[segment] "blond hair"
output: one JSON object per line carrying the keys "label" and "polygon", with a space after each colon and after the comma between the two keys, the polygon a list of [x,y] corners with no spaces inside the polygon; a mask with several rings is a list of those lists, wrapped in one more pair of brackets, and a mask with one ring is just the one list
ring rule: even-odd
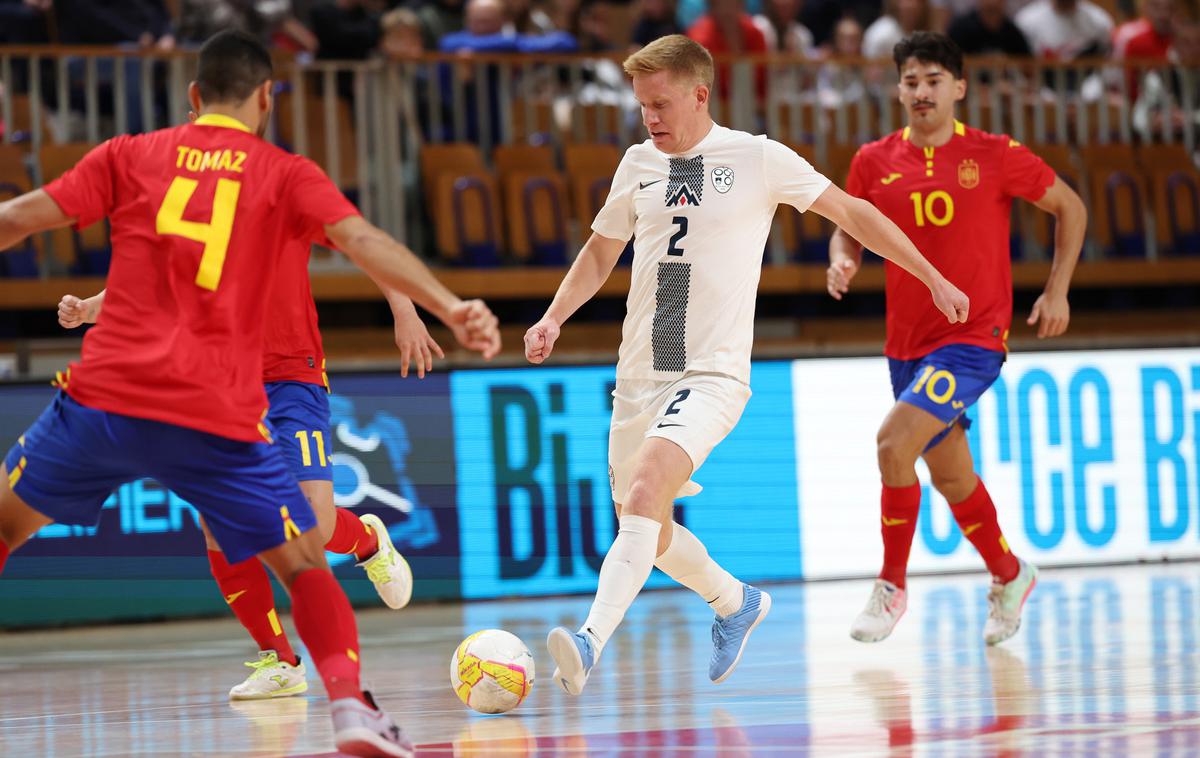
{"label": "blond hair", "polygon": [[665,70],[676,77],[684,78],[711,88],[714,80],[714,67],[712,58],[707,49],[697,42],[683,35],[676,34],[657,39],[630,56],[623,63],[623,69],[628,76],[651,75]]}

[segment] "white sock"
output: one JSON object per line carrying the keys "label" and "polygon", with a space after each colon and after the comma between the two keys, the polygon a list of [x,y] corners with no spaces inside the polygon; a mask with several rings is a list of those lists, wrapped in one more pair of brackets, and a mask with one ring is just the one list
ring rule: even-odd
{"label": "white sock", "polygon": [[740,610],[743,603],[743,584],[710,558],[704,545],[688,530],[678,523],[674,523],[671,543],[663,554],[657,557],[655,566],[676,581],[699,594],[709,605],[718,616],[726,617]]}
{"label": "white sock", "polygon": [[625,613],[646,582],[653,567],[661,524],[655,520],[635,515],[626,515],[619,518],[619,531],[603,562],[599,575],[599,583],[594,602],[587,618],[580,630],[590,634],[597,646],[595,653],[597,657],[623,618]]}

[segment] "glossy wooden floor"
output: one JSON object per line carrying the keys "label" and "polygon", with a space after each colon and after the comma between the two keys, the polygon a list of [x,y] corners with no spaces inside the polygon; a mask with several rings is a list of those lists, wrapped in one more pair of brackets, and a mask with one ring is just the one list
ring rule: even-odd
{"label": "glossy wooden floor", "polygon": [[[431,606],[359,614],[368,684],[422,747],[422,756],[498,756],[1023,755],[1200,755],[1200,563],[1045,572],[1028,605],[1024,628],[1002,648],[987,650],[980,639],[986,592],[983,575],[911,579],[909,611],[890,640],[870,647],[850,640],[846,630],[869,590],[867,581],[769,586],[776,602],[733,677],[718,687],[707,681],[710,617],[704,604],[686,591],[652,592],[640,597],[581,698],[570,698],[549,683],[550,663],[541,641],[550,625],[578,622],[587,609],[587,598]],[[252,653],[232,620],[0,635],[0,754],[6,756],[331,755],[326,701],[317,683],[306,698],[234,705],[224,695],[243,673],[239,662]],[[447,685],[449,655],[466,632],[489,627],[503,627],[525,638],[536,656],[541,680],[524,706],[505,717],[481,717],[462,709]]]}

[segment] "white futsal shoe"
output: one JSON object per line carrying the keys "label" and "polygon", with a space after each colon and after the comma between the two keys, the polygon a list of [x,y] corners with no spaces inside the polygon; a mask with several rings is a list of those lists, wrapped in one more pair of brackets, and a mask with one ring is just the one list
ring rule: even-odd
{"label": "white futsal shoe", "polygon": [[864,610],[859,614],[853,623],[850,634],[852,638],[861,642],[872,643],[884,640],[891,634],[895,626],[905,612],[907,603],[905,590],[883,579],[877,579]]}
{"label": "white futsal shoe", "polygon": [[984,629],[984,640],[989,645],[995,645],[1012,637],[1020,627],[1023,605],[1036,584],[1038,569],[1033,565],[1018,559],[1020,568],[1018,575],[1008,583],[993,582],[988,595],[988,615]]}
{"label": "white futsal shoe", "polygon": [[393,609],[402,609],[409,603],[413,590],[413,576],[410,566],[395,548],[381,519],[373,514],[364,514],[359,517],[360,521],[375,532],[378,542],[378,548],[375,554],[358,564],[364,569],[379,595],[386,605]]}
{"label": "white futsal shoe", "polygon": [[306,671],[302,660],[295,666],[280,660],[274,650],[259,651],[259,660],[244,663],[253,670],[244,682],[232,688],[229,693],[230,700],[258,700],[287,697],[301,694],[307,691]]}
{"label": "white futsal shoe", "polygon": [[367,705],[355,698],[342,698],[332,701],[330,705],[334,726],[335,745],[340,753],[361,758],[413,758],[416,752],[412,743],[390,715],[378,709],[370,693],[364,690],[363,695],[367,701]]}

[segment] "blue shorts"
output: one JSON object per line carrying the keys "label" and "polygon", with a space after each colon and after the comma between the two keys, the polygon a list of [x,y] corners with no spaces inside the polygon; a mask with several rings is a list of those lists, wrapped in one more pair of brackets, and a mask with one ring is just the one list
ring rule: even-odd
{"label": "blue shorts", "polygon": [[934,437],[925,449],[929,450],[945,438],[956,423],[968,430],[972,422],[965,413],[992,384],[998,376],[1006,357],[1004,353],[966,344],[952,344],[937,349],[923,358],[905,361],[888,358],[894,399],[919,407],[945,422],[947,428]]}
{"label": "blue shorts", "polygon": [[91,526],[97,524],[104,501],[119,485],[142,478],[153,478],[197,508],[231,564],[280,545],[317,525],[315,515],[275,445],[238,441],[174,425],[87,408],[61,392],[7,454],[5,462],[13,491],[30,506],[57,523]]}
{"label": "blue shorts", "polygon": [[325,388],[315,384],[288,381],[265,384],[269,405],[267,420],[275,433],[275,442],[297,481],[332,481],[332,447],[329,396]]}

